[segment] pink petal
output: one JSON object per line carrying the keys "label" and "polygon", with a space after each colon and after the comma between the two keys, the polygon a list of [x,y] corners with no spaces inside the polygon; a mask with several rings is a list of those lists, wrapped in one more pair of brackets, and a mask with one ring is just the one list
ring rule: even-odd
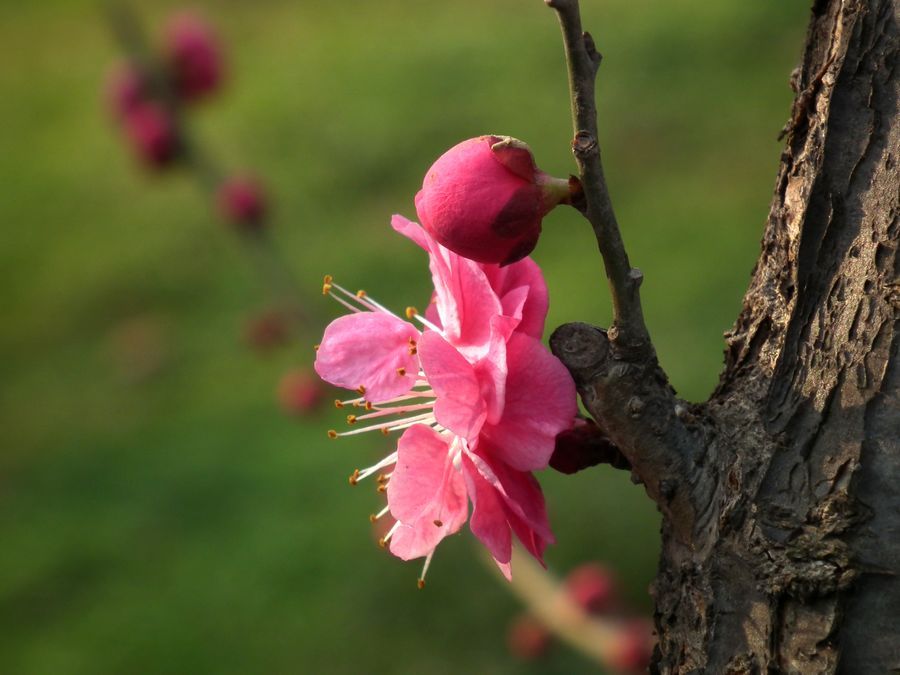
{"label": "pink petal", "polygon": [[494,293],[481,265],[455,254],[439,244],[419,225],[399,215],[393,215],[392,227],[427,251],[435,292],[432,300],[437,311],[438,325],[442,327],[447,340],[466,354],[467,358],[473,361],[485,354],[490,337],[490,325],[483,319],[503,312],[498,296]]}
{"label": "pink petal", "polygon": [[326,329],[316,356],[315,369],[322,379],[337,386],[352,389],[365,388],[365,397],[373,402],[384,401],[403,394],[410,390],[416,381],[418,370],[418,363],[415,356],[410,353],[409,339],[418,340],[420,333],[411,324],[389,314],[378,312],[361,312],[341,317],[330,323]]}
{"label": "pink petal", "polygon": [[393,214],[391,221],[392,228],[399,233],[408,238],[428,252],[430,252],[433,241],[428,233],[418,224],[410,220],[399,214]]}
{"label": "pink petal", "polygon": [[505,405],[507,368],[506,344],[518,325],[518,320],[508,316],[497,315],[490,317],[491,334],[487,352],[475,365],[475,370],[480,386],[482,398],[485,402],[487,415],[486,422],[496,424],[501,419]]}
{"label": "pink petal", "polygon": [[468,455],[464,454],[462,460],[469,496],[473,503],[473,511],[470,521],[470,528],[475,535],[488,549],[495,560],[500,564],[510,563],[511,555],[511,531],[499,493],[484,478],[475,467]]}
{"label": "pink petal", "polygon": [[459,530],[466,520],[468,508],[464,478],[454,467],[448,441],[427,426],[415,425],[406,430],[399,440],[397,462],[387,488],[387,497],[391,515],[401,523],[390,540],[390,551],[405,560],[423,556],[431,552],[444,537]]}
{"label": "pink petal", "polygon": [[469,358],[473,360],[482,356],[490,339],[490,326],[486,318],[501,314],[502,308],[499,299],[492,289],[479,264],[444,250],[446,265],[432,265],[433,278],[437,295],[437,307],[447,339]]}
{"label": "pink petal", "polygon": [[[542,337],[549,304],[549,293],[540,268],[531,258],[525,258],[515,263],[502,267],[495,265],[482,265],[492,289],[501,300],[504,314],[522,319],[518,330],[538,339]],[[519,315],[515,314],[515,304],[519,300],[512,292],[521,287],[527,288],[527,298]]]}
{"label": "pink petal", "polygon": [[529,472],[515,470],[497,458],[492,448],[486,442],[480,442],[469,455],[472,462],[479,472],[501,495],[508,509],[510,516],[521,520],[524,526],[536,532],[539,537],[549,543],[555,542],[546,512],[545,501],[539,484],[535,477]]}
{"label": "pink petal", "polygon": [[495,450],[496,457],[519,471],[531,471],[546,467],[554,450],[556,434],[570,426],[577,410],[574,382],[563,364],[536,339],[516,332],[507,345],[507,364],[506,399],[503,416],[497,424],[485,425],[482,432]]}
{"label": "pink petal", "polygon": [[418,352],[425,375],[436,396],[434,411],[435,417],[439,423],[454,433],[467,439],[474,439],[484,423],[487,413],[479,381],[471,364],[452,346],[438,334],[432,331],[425,331],[418,343]]}

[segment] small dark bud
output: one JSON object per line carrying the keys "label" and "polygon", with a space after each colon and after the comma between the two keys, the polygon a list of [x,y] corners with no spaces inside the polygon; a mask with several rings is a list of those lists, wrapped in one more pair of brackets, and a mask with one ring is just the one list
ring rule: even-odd
{"label": "small dark bud", "polygon": [[266,196],[259,182],[246,176],[239,176],[227,179],[220,185],[217,195],[218,208],[223,218],[240,230],[249,233],[258,231],[263,227],[268,206]]}
{"label": "small dark bud", "polygon": [[124,128],[126,137],[134,152],[144,165],[157,169],[169,166],[177,157],[179,149],[179,142],[173,119],[168,111],[161,106],[150,102],[143,102],[138,104],[128,112],[124,120]]}
{"label": "small dark bud", "polygon": [[573,427],[557,435],[554,451],[549,463],[552,468],[564,474],[572,474],[597,464],[606,463],[621,469],[631,469],[630,464],[615,445],[592,420],[577,419]]}
{"label": "small dark bud", "polygon": [[510,652],[518,658],[524,661],[533,661],[543,656],[547,651],[551,643],[551,637],[544,625],[531,615],[523,614],[512,621],[507,632],[507,644]]}
{"label": "small dark bud", "polygon": [[289,340],[290,334],[288,323],[284,312],[273,309],[262,312],[246,321],[243,334],[244,342],[252,349],[260,353],[267,353],[285,344]]}
{"label": "small dark bud", "polygon": [[565,587],[568,594],[574,602],[587,612],[594,614],[602,614],[607,613],[614,608],[617,598],[617,583],[612,573],[605,567],[597,563],[586,563],[572,570],[565,579]]}
{"label": "small dark bud", "polygon": [[196,101],[209,95],[218,89],[222,80],[223,66],[219,42],[210,24],[202,18],[194,14],[184,13],[172,17],[167,26],[165,48],[167,62],[176,93],[185,101]]}
{"label": "small dark bud", "polygon": [[307,415],[317,409],[324,397],[324,387],[320,379],[309,372],[305,370],[298,369],[287,373],[282,377],[278,387],[278,397],[282,410],[289,415],[298,416]]}

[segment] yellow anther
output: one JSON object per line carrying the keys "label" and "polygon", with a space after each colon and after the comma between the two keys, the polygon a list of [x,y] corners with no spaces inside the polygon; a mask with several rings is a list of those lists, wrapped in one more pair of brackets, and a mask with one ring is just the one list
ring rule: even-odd
{"label": "yellow anther", "polygon": [[378,484],[382,484],[387,482],[388,478],[385,474],[379,474],[376,480]]}
{"label": "yellow anther", "polygon": [[328,430],[327,434],[330,439],[335,439],[338,437],[338,433],[335,430],[331,429],[332,430]]}
{"label": "yellow anther", "polygon": [[417,588],[420,590],[424,589],[425,585],[425,580],[420,578],[421,579],[417,579]]}
{"label": "yellow anther", "polygon": [[382,537],[378,539],[378,546],[382,548],[385,548],[387,544],[386,538]]}
{"label": "yellow anther", "polygon": [[358,484],[360,472],[356,468],[349,478],[348,481],[351,486],[354,486]]}
{"label": "yellow anther", "polygon": [[320,344],[315,344],[314,346],[313,344],[313,349],[316,351],[318,351],[320,347]]}
{"label": "yellow anther", "polygon": [[333,280],[333,276],[329,274],[325,274],[323,278],[323,283],[327,285],[328,285],[332,284]]}
{"label": "yellow anther", "polygon": [[370,401],[366,401],[364,405],[364,408],[367,410],[371,410],[373,409],[373,405]]}
{"label": "yellow anther", "polygon": [[356,292],[356,297],[359,298],[363,298],[367,295],[365,291],[361,289]]}
{"label": "yellow anther", "polygon": [[360,394],[363,395],[366,393],[366,389],[365,386],[361,385],[355,390]]}
{"label": "yellow anther", "polygon": [[377,492],[381,493],[385,493],[386,491],[386,485],[382,484],[381,484],[376,487]]}
{"label": "yellow anther", "polygon": [[417,341],[411,338],[409,340],[409,354],[412,355],[416,355],[417,353]]}
{"label": "yellow anther", "polygon": [[414,307],[412,306],[408,306],[405,311],[405,314],[408,319],[411,319],[418,314],[418,310]]}
{"label": "yellow anther", "polygon": [[370,523],[376,523],[378,519],[376,514],[373,513],[369,515],[369,519]]}
{"label": "yellow anther", "polygon": [[382,435],[387,436],[389,435],[389,431],[388,428],[385,427],[380,430],[382,434]]}
{"label": "yellow anther", "polygon": [[347,415],[346,422],[351,425],[355,423],[357,419],[356,415]]}
{"label": "yellow anther", "polygon": [[406,374],[406,369],[403,367],[401,367],[397,369],[397,371],[398,375],[403,376],[407,375]]}
{"label": "yellow anther", "polygon": [[339,399],[335,399],[334,403],[335,407],[339,409],[344,407],[344,403]]}

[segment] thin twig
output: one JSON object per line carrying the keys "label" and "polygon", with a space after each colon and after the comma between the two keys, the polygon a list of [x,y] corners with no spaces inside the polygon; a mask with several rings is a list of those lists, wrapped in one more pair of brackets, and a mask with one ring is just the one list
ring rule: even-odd
{"label": "thin twig", "polygon": [[595,95],[595,80],[601,58],[589,33],[582,31],[578,0],[545,0],[546,4],[556,11],[562,30],[568,69],[574,136],[572,147],[579,170],[585,201],[584,213],[593,228],[604,264],[613,302],[614,319],[610,337],[628,349],[647,350],[651,348],[649,335],[644,321],[639,294],[642,275],[638,269],[631,267],[622,239],[609,194],[603,171],[598,135]]}
{"label": "thin twig", "polygon": [[[521,551],[518,546],[513,546],[512,565],[515,571],[508,588],[516,595],[531,614],[560,639],[598,664],[608,666],[613,663],[622,647],[622,637],[626,621],[617,618],[592,616],[575,603],[559,582],[549,573],[540,567],[528,554]],[[482,556],[482,560],[496,572],[493,560],[488,556]]]}
{"label": "thin twig", "polygon": [[574,131],[573,152],[580,171],[584,201],[580,208],[593,227],[606,270],[614,308],[614,324],[606,331],[577,323],[563,325],[550,337],[551,348],[571,372],[585,407],[633,467],[634,477],[645,484],[648,493],[675,527],[676,535],[687,541],[710,501],[715,484],[702,469],[703,427],[684,414],[686,406],[677,400],[657,359],[643,316],[639,293],[642,273],[630,265],[611,203],[601,164],[595,97],[595,80],[601,58],[590,35],[582,30],[578,0],[544,0],[556,12],[562,30],[568,70]]}
{"label": "thin twig", "polygon": [[[128,3],[117,0],[107,0],[103,7],[112,32],[122,50],[147,80],[154,98],[165,107],[172,120],[178,141],[178,161],[188,170],[204,193],[213,201],[227,174],[194,138],[187,125],[179,99],[164,64],[154,50],[139,17]],[[302,300],[303,295],[291,269],[272,242],[268,224],[268,215],[263,215],[265,221],[255,231],[239,235],[243,249],[254,265],[268,290],[272,300],[283,310],[286,318],[295,323],[300,331],[306,328],[306,314]]]}

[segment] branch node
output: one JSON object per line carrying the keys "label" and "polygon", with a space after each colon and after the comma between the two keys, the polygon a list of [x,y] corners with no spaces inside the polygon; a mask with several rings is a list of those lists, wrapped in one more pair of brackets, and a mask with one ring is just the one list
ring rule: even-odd
{"label": "branch node", "polygon": [[644,276],[641,270],[637,268],[633,268],[629,271],[628,276],[630,281],[635,288],[639,288],[643,282]]}
{"label": "branch node", "polygon": [[631,417],[636,419],[640,417],[643,410],[645,406],[645,404],[641,398],[634,396],[628,401],[627,408],[629,413]]}
{"label": "branch node", "polygon": [[593,63],[595,72],[599,67],[602,60],[602,54],[597,50],[595,42],[593,38],[589,32],[585,31],[582,34],[582,38],[587,55]]}
{"label": "branch node", "polygon": [[596,138],[589,131],[579,130],[575,136],[572,143],[573,152],[578,159],[583,159],[596,152],[598,145]]}

